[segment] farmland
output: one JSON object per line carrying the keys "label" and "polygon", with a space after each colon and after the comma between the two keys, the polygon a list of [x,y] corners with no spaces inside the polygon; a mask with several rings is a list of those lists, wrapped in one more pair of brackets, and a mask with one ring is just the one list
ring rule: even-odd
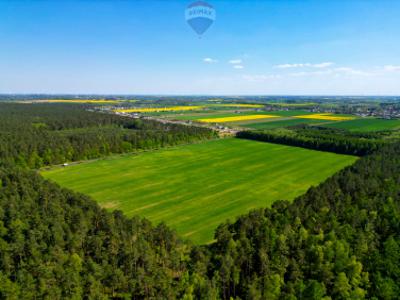
{"label": "farmland", "polygon": [[263,115],[259,114],[261,115],[254,115],[234,116],[226,117],[212,118],[198,119],[198,121],[208,123],[217,123],[236,122],[241,121],[256,120],[263,119],[276,118],[276,116],[268,115]]}
{"label": "farmland", "polygon": [[225,126],[234,127],[240,126],[245,128],[254,129],[265,129],[285,127],[299,124],[320,125],[332,123],[341,122],[357,119],[357,117],[350,115],[340,115],[328,113],[311,113],[308,111],[300,109],[292,110],[287,109],[267,111],[261,109],[265,106],[254,104],[228,103],[220,103],[218,104],[205,104],[181,106],[151,107],[136,107],[125,109],[116,109],[115,111],[121,113],[139,113],[148,116],[153,116],[171,120],[186,121],[191,121],[201,123],[225,124]]}
{"label": "farmland", "polygon": [[325,124],[330,123],[330,122],[322,120],[318,120],[308,119],[309,120],[299,118],[295,119],[292,118],[287,120],[282,120],[282,119],[277,121],[273,120],[273,122],[261,122],[259,123],[245,124],[241,126],[252,129],[271,129],[285,127],[298,125],[303,124],[316,125],[325,126]]}
{"label": "farmland", "polygon": [[116,109],[115,112],[128,113],[134,112],[139,113],[143,113],[166,112],[174,112],[191,111],[215,108],[225,109],[226,108],[262,108],[264,105],[252,104],[243,104],[227,103],[225,104],[218,104],[196,105],[179,106],[159,107],[134,107],[126,109]]}
{"label": "farmland", "polygon": [[327,127],[346,129],[352,131],[372,131],[389,130],[400,129],[400,120],[397,119],[393,120],[378,119],[370,118],[363,119],[359,119],[347,121],[336,123],[330,123]]}
{"label": "farmland", "polygon": [[[252,130],[258,130],[282,128],[303,124],[313,126],[318,126],[342,129],[353,131],[365,131],[395,130],[400,129],[400,120],[394,119],[392,120],[380,119],[376,117],[361,117],[355,114],[326,112],[314,112],[310,109],[306,109],[311,103],[289,105],[283,106],[277,110],[273,108],[258,104],[246,103],[224,103],[220,100],[217,100],[221,103],[214,103],[198,102],[197,105],[186,105],[158,107],[147,106],[116,109],[114,111],[121,113],[137,113],[143,116],[150,117],[155,117],[168,120],[202,124],[201,126],[207,126],[207,123],[212,126],[219,125],[237,130],[241,128]],[[279,107],[281,105],[273,105]]]}
{"label": "farmland", "polygon": [[356,161],[355,157],[315,151],[280,145],[236,139],[224,139],[133,155],[118,156],[63,168],[58,167],[41,173],[46,177],[65,187],[90,195],[105,208],[123,210],[128,216],[137,215],[144,216],[156,223],[164,221],[183,236],[192,240],[196,243],[206,243],[212,241],[215,228],[226,219],[231,219],[253,208],[269,206],[278,199],[291,200],[305,192],[310,186],[318,184],[337,171]]}
{"label": "farmland", "polygon": [[269,118],[269,116],[274,116],[282,118],[287,118],[295,116],[306,115],[310,112],[300,110],[286,111],[263,111],[245,110],[235,111],[231,110],[227,111],[215,110],[210,110],[198,112],[193,112],[181,114],[166,114],[163,116],[170,119],[183,120],[190,120],[194,121],[199,120],[205,118],[225,118],[238,116],[257,115],[266,115],[266,118]]}
{"label": "farmland", "polygon": [[313,102],[293,103],[287,103],[271,102],[272,103],[267,103],[274,106],[285,107],[305,107],[314,106],[318,104]]}
{"label": "farmland", "polygon": [[143,113],[162,112],[184,111],[199,110],[203,108],[202,106],[174,106],[170,107],[151,107],[145,108],[147,107],[141,108],[119,109],[115,110],[117,112],[128,113],[132,112]]}
{"label": "farmland", "polygon": [[170,119],[179,120],[188,120],[195,121],[207,118],[211,119],[212,118],[224,118],[240,116],[257,115],[273,115],[267,112],[246,111],[242,111],[239,113],[232,111],[224,111],[212,110],[210,111],[206,111],[194,113],[194,112],[190,113],[180,114],[174,114],[165,115],[163,116]]}
{"label": "farmland", "polygon": [[351,120],[355,119],[355,117],[349,116],[341,116],[324,113],[322,115],[322,113],[320,114],[314,114],[306,115],[294,116],[294,118],[308,119],[319,120],[338,121],[344,121]]}

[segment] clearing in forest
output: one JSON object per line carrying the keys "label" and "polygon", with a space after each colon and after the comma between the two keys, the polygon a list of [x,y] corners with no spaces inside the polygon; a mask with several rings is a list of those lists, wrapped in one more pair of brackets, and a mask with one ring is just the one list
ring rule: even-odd
{"label": "clearing in forest", "polygon": [[353,163],[357,158],[355,157],[267,143],[231,138],[142,153],[110,157],[110,158],[44,171],[43,175],[65,187],[91,196],[107,209],[120,209],[129,216],[138,215],[145,217],[155,223],[163,221],[183,236],[192,240],[196,243],[207,243],[213,240],[214,231],[217,226],[228,219],[234,220],[236,216],[243,214],[252,209],[269,206],[275,201],[280,199],[291,200],[305,192],[311,186],[315,186],[339,170]]}

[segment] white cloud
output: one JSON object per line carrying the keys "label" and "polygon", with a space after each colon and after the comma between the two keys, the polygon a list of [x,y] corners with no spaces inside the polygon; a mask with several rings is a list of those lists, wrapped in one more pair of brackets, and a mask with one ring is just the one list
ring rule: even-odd
{"label": "white cloud", "polygon": [[242,64],[242,60],[240,59],[233,59],[229,61],[229,64],[238,65]]}
{"label": "white cloud", "polygon": [[234,65],[233,68],[238,69],[244,69],[244,66],[242,65]]}
{"label": "white cloud", "polygon": [[385,67],[384,65],[384,70],[386,71],[393,72],[400,71],[400,66],[390,65],[386,65]]}
{"label": "white cloud", "polygon": [[218,61],[218,60],[211,58],[207,57],[209,58],[204,58],[203,61],[205,63],[209,63],[210,64],[219,62]]}
{"label": "white cloud", "polygon": [[329,62],[324,62],[315,64],[307,63],[301,63],[287,64],[283,64],[277,65],[274,67],[280,69],[299,68],[327,68],[333,65],[335,63]]}
{"label": "white cloud", "polygon": [[314,64],[313,67],[316,68],[327,68],[335,64],[331,62],[322,62],[324,63]]}
{"label": "white cloud", "polygon": [[[320,95],[322,94],[355,94],[398,95],[400,90],[398,85],[400,72],[396,64],[375,66],[371,65],[359,66],[333,64],[328,66],[328,64],[323,63],[311,67],[312,64],[301,64],[309,67],[298,68],[276,69],[271,68],[263,70],[259,70],[254,73],[250,72],[245,64],[229,64],[234,71],[224,77],[212,77],[206,76],[196,81],[196,88],[204,93],[228,94],[310,94]],[[240,70],[243,66],[244,70]]]}

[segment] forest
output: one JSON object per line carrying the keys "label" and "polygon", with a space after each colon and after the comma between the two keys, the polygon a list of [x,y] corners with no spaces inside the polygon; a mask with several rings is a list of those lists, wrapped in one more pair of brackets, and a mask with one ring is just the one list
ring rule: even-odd
{"label": "forest", "polygon": [[352,132],[345,130],[306,125],[297,125],[289,128],[251,131],[242,131],[237,133],[236,137],[241,138],[294,146],[323,151],[333,152],[340,154],[345,154],[361,156],[372,153],[383,146],[392,142],[390,131],[370,132]]}
{"label": "forest", "polygon": [[194,142],[200,140],[216,138],[215,132],[205,128],[172,124],[163,124],[149,120],[144,121],[139,119],[118,116],[111,114],[87,111],[84,106],[73,104],[28,104],[0,103],[0,161],[28,168],[37,168],[74,161],[92,159],[116,153],[124,153]]}
{"label": "forest", "polygon": [[[115,144],[123,142],[127,130],[143,132],[136,136],[137,145],[144,145],[147,138],[154,143],[150,147],[162,147],[162,138],[171,135],[171,144],[213,137],[213,133],[203,129],[172,126],[85,111],[79,108],[50,105],[21,108],[16,105],[1,106],[0,191],[0,298],[9,299],[199,299],[399,299],[400,287],[400,143],[385,142],[376,135],[372,137],[350,136],[348,140],[337,134],[305,129],[301,138],[307,137],[318,145],[344,145],[346,141],[350,143],[349,151],[362,156],[354,165],[346,168],[290,203],[284,200],[276,202],[269,208],[259,209],[220,225],[215,233],[215,243],[196,247],[162,224],[155,226],[140,217],[128,218],[118,211],[107,212],[86,196],[72,192],[46,180],[30,168],[61,162],[58,158],[46,159],[44,153],[65,153],[65,145],[69,145],[79,159],[92,157],[83,150],[100,141],[111,142],[111,136],[94,137],[89,133],[112,129],[122,134],[115,137]],[[33,150],[37,151],[41,163],[29,164],[28,156]],[[363,144],[354,141],[371,139],[375,140],[373,144]],[[80,145],[70,142],[80,134]],[[72,160],[76,156],[60,156]],[[94,155],[105,155],[105,151]]]}

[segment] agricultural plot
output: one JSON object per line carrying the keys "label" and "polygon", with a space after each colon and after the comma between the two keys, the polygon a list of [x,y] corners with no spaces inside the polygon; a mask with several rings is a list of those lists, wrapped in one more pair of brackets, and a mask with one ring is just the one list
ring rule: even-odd
{"label": "agricultural plot", "polygon": [[331,123],[330,121],[318,120],[308,119],[310,120],[302,119],[295,119],[291,119],[274,121],[272,122],[265,122],[246,124],[240,125],[243,127],[247,128],[260,130],[267,129],[271,129],[280,128],[298,125],[302,124],[313,125],[318,125],[325,126],[325,124],[329,124]]}
{"label": "agricultural plot", "polygon": [[115,112],[126,113],[144,113],[163,112],[184,111],[199,110],[203,108],[202,106],[172,106],[170,107],[143,107],[124,109],[119,109],[115,110]]}
{"label": "agricultural plot", "polygon": [[[297,110],[291,111],[271,111],[239,110],[222,111],[220,110],[204,110],[206,111],[201,111],[177,114],[164,114],[162,117],[169,119],[178,120],[205,122],[204,119],[207,119],[206,123],[228,123],[228,125],[232,125],[236,126],[248,124],[255,124],[263,121],[264,120],[269,122],[273,121],[274,122],[283,121],[289,119],[294,116],[297,116],[310,113],[306,111]],[[257,116],[258,116],[254,118],[251,116]],[[308,123],[313,123],[312,122],[307,122]],[[304,120],[303,123],[306,123]]]}
{"label": "agricultural plot", "polygon": [[264,106],[265,105],[257,104],[247,104],[231,103],[228,103],[224,104],[210,104],[206,105],[206,107],[210,107],[233,108],[263,108]]}
{"label": "agricultural plot", "polygon": [[233,126],[251,129],[271,129],[297,125],[301,124],[316,125],[322,125],[341,122],[354,119],[354,116],[344,115],[320,114],[310,114],[310,112],[304,110],[300,110],[265,111],[233,111],[222,113],[219,111],[213,111],[209,113],[205,113],[199,112],[195,113],[170,115],[167,118],[179,120],[188,120],[209,123],[224,123],[228,126]]}
{"label": "agricultural plot", "polygon": [[264,115],[275,116],[279,117],[284,118],[306,114],[311,114],[306,111],[297,110],[289,111],[265,111],[243,110],[237,111],[233,110],[227,111],[214,110],[205,111],[193,112],[181,114],[170,115],[166,115],[167,118],[175,119],[180,120],[191,120],[195,121],[206,117],[209,118],[221,118],[232,117],[240,115]]}
{"label": "agricultural plot", "polygon": [[310,186],[318,184],[337,171],[354,162],[355,157],[315,151],[299,148],[238,139],[222,139],[199,144],[195,144],[134,155],[119,156],[71,166],[64,168],[59,167],[42,173],[46,177],[65,187],[90,195],[106,209],[121,209],[129,216],[138,215],[143,216],[156,223],[163,221],[183,236],[192,240],[196,243],[206,243],[212,241],[215,228],[222,222],[255,208],[268,206],[278,199],[291,200],[305,192]]}
{"label": "agricultural plot", "polygon": [[175,112],[190,111],[219,108],[223,110],[224,109],[238,108],[241,109],[248,109],[263,108],[263,105],[255,104],[243,104],[230,103],[226,104],[217,104],[197,105],[177,106],[155,107],[135,107],[123,109],[116,109],[115,112],[126,113],[145,113],[166,112]]}
{"label": "agricultural plot", "polygon": [[352,131],[372,131],[391,130],[400,129],[400,120],[388,120],[382,119],[366,118],[363,119],[358,119],[347,121],[335,123],[331,123],[325,126],[328,127],[346,129]]}
{"label": "agricultural plot", "polygon": [[[364,119],[352,115],[323,113],[310,113],[309,111],[300,109],[292,110],[266,111],[256,110],[256,105],[248,104],[243,104],[241,107],[240,104],[215,104],[211,105],[187,106],[194,110],[186,111],[174,111],[174,109],[180,109],[180,107],[170,107],[170,111],[147,113],[150,115],[158,116],[162,118],[174,120],[224,124],[229,127],[240,127],[259,130],[266,129],[282,128],[302,124],[346,129],[354,131],[369,131],[388,130],[400,128],[400,120],[387,120],[370,118]],[[232,108],[228,109],[232,105],[236,105],[235,109]]]}
{"label": "agricultural plot", "polygon": [[301,110],[282,110],[278,111],[274,111],[268,112],[270,114],[285,117],[292,117],[294,116],[307,115],[311,113],[309,111]]}
{"label": "agricultural plot", "polygon": [[261,115],[240,115],[227,117],[211,118],[200,119],[198,120],[199,122],[210,123],[223,123],[232,122],[256,120],[262,119],[277,118],[276,116],[269,115],[265,115],[259,114]]}
{"label": "agricultural plot", "polygon": [[234,112],[236,111],[224,111],[212,110],[210,111],[206,110],[208,111],[195,112],[180,114],[176,114],[164,115],[165,118],[177,120],[186,120],[197,121],[201,119],[210,118],[223,118],[240,116],[255,115],[270,115],[266,112],[246,111]]}
{"label": "agricultural plot", "polygon": [[343,121],[352,120],[356,119],[356,118],[352,116],[336,115],[324,113],[319,113],[321,114],[314,114],[304,115],[294,116],[294,118],[309,119],[319,120],[336,121]]}

